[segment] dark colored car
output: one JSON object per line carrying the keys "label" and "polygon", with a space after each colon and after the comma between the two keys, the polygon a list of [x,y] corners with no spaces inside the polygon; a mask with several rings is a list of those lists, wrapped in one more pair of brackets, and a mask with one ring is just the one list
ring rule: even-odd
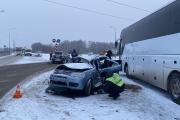
{"label": "dark colored car", "polygon": [[[47,89],[56,92],[63,91],[69,89],[74,90],[78,90],[83,91],[84,95],[89,96],[95,89],[101,85],[102,85],[102,81],[101,74],[105,73],[106,72],[118,72],[121,70],[121,66],[116,62],[111,60],[106,57],[98,57],[88,61],[87,59],[85,63],[69,63],[61,65],[56,68],[54,72],[50,77],[49,88]],[[84,60],[84,58],[81,59]]]}
{"label": "dark colored car", "polygon": [[32,52],[26,52],[25,51],[24,56],[32,56]]}
{"label": "dark colored car", "polygon": [[67,55],[66,55],[61,51],[56,51],[52,56],[52,60],[51,58],[52,63],[62,63],[63,64],[67,62]]}

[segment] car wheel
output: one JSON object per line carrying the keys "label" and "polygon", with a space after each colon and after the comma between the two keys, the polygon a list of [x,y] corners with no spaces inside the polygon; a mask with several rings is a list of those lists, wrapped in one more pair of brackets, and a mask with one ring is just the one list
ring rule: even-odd
{"label": "car wheel", "polygon": [[91,90],[92,87],[92,84],[90,79],[86,84],[84,90],[83,91],[85,96],[89,96],[91,93],[92,88]]}
{"label": "car wheel", "polygon": [[171,75],[169,79],[169,92],[172,99],[175,103],[180,104],[180,74],[179,73],[175,73]]}

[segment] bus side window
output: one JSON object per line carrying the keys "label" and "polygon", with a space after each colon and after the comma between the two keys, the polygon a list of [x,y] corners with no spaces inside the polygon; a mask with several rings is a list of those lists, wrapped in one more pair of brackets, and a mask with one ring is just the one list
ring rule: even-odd
{"label": "bus side window", "polygon": [[173,33],[176,33],[180,31],[180,8],[178,4],[180,4],[180,2],[179,2],[173,7],[171,16],[172,22],[172,28],[171,28]]}

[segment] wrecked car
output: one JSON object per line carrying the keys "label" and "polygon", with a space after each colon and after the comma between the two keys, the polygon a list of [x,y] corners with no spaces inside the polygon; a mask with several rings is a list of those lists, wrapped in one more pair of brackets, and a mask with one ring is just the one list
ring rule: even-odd
{"label": "wrecked car", "polygon": [[55,70],[53,74],[51,74],[50,79],[49,86],[47,90],[50,90],[56,93],[56,92],[63,91],[69,89],[74,90],[78,90],[82,91],[85,96],[89,96],[90,94],[94,92],[95,89],[101,85],[102,85],[102,81],[101,74],[105,72],[118,72],[121,70],[121,66],[116,62],[109,59],[106,58],[108,57],[99,57],[97,58],[90,60],[92,61],[87,62],[88,60],[84,63],[68,63],[58,66]]}

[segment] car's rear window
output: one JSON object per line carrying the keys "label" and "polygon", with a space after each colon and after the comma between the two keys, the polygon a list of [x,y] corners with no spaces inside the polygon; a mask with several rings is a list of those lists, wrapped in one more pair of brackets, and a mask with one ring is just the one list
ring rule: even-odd
{"label": "car's rear window", "polygon": [[62,52],[55,52],[55,54],[62,54]]}

